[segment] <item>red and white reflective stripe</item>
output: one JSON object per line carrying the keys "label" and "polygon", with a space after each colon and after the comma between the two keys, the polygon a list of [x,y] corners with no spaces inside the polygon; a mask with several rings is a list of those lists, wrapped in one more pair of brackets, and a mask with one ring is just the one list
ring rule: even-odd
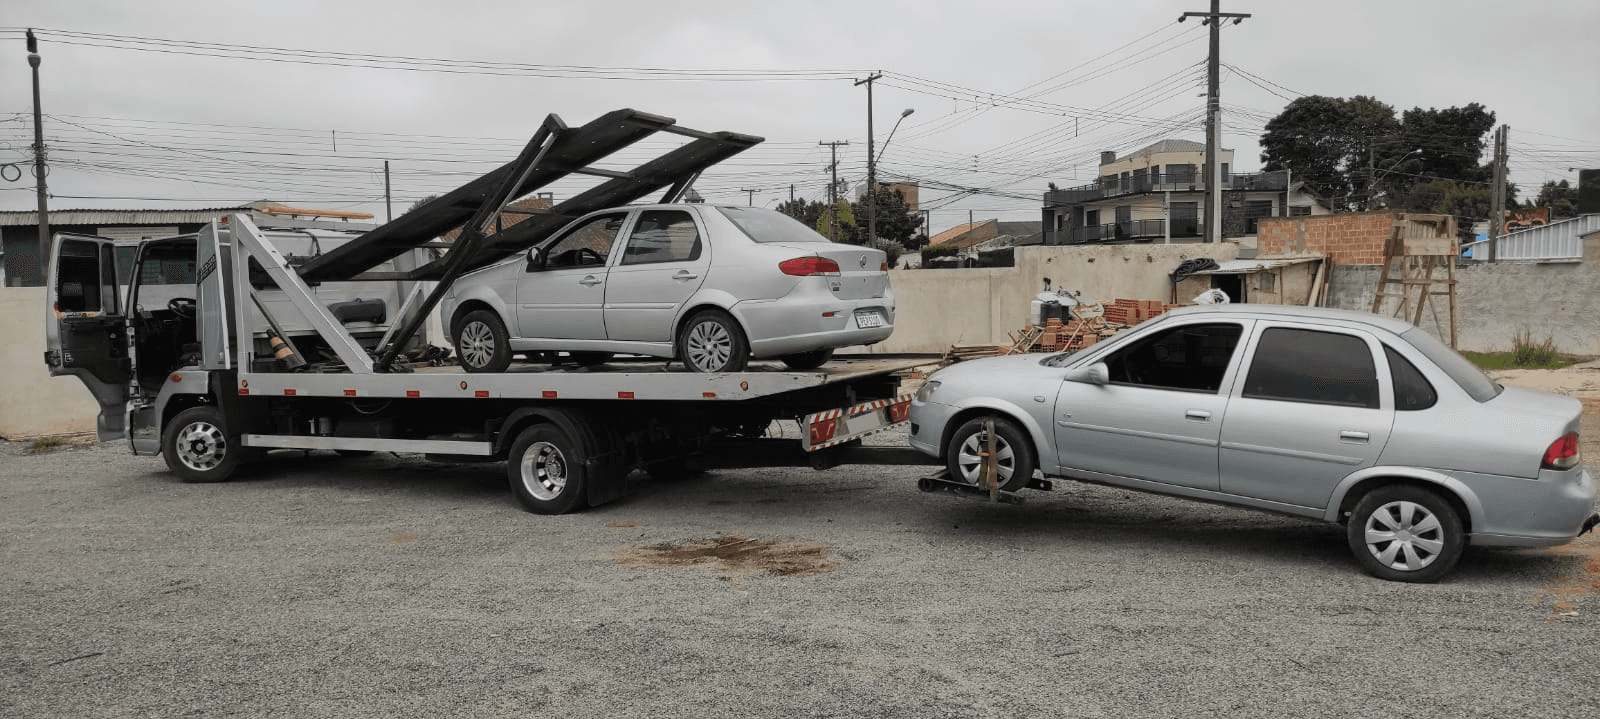
{"label": "red and white reflective stripe", "polygon": [[[802,433],[810,440],[805,450],[813,451],[840,444],[887,430],[905,422],[913,395],[902,395],[893,399],[879,400],[860,404],[847,408],[827,410],[809,415],[803,420]],[[884,425],[863,432],[836,437],[832,436],[839,428],[841,418],[855,417],[888,407]],[[824,427],[828,438],[822,437]]]}

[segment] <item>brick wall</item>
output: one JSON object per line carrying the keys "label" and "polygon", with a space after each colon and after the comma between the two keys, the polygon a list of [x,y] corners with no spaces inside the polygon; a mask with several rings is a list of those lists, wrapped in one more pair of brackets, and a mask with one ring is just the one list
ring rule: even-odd
{"label": "brick wall", "polygon": [[1264,218],[1259,221],[1258,242],[1258,256],[1268,257],[1316,252],[1326,253],[1336,265],[1382,265],[1384,255],[1384,246],[1391,233],[1395,218],[1402,213],[1390,211],[1378,211],[1289,218]]}

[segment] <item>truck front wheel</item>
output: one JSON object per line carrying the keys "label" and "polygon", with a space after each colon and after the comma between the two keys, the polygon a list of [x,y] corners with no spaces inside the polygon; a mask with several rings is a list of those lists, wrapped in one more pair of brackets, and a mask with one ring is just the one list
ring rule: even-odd
{"label": "truck front wheel", "polygon": [[182,411],[169,423],[163,435],[162,450],[167,466],[185,482],[196,483],[224,481],[230,477],[238,465],[243,448],[237,436],[228,434],[222,413],[213,406],[199,406]]}
{"label": "truck front wheel", "polygon": [[581,508],[586,491],[587,471],[575,442],[561,429],[551,424],[538,424],[524,430],[513,444],[507,460],[508,480],[513,493],[528,511],[540,514],[561,514]]}

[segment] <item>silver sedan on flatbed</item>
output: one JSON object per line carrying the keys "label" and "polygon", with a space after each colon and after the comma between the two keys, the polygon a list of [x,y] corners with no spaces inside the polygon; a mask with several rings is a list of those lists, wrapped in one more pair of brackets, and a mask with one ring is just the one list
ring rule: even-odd
{"label": "silver sedan on flatbed", "polygon": [[1013,356],[964,362],[936,371],[919,390],[910,411],[912,447],[944,460],[952,482],[977,484],[986,454],[996,458],[999,488],[1012,491],[1036,483],[1035,470],[1042,474],[1280,512],[1345,524],[1348,544],[1364,569],[1381,578],[1403,581],[1434,581],[1454,568],[1465,546],[1550,546],[1566,543],[1600,522],[1593,509],[1596,487],[1579,456],[1580,403],[1575,399],[1496,384],[1458,353],[1408,323],[1372,314],[1270,305],[1232,304],[1179,309],[1074,354]]}
{"label": "silver sedan on flatbed", "polygon": [[695,372],[736,372],[751,358],[776,358],[795,369],[813,369],[827,362],[837,347],[877,344],[892,334],[895,308],[884,251],[832,242],[805,225],[778,212],[761,208],[696,204],[633,205],[592,213],[576,220],[527,253],[465,275],[450,288],[441,306],[463,367],[474,372],[505,370],[516,352],[538,357],[563,353],[580,364],[602,363],[618,353],[677,358]]}

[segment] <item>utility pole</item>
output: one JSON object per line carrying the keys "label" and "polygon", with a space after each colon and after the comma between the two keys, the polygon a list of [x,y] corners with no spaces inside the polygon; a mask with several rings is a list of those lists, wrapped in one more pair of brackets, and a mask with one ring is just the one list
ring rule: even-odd
{"label": "utility pole", "polygon": [[876,73],[863,80],[859,80],[853,83],[857,86],[867,84],[868,114],[868,171],[867,188],[869,232],[867,246],[874,246],[876,242],[875,203],[876,188],[874,140],[872,90],[874,81],[882,77],[881,73]]}
{"label": "utility pole", "polygon": [[1498,239],[1504,233],[1504,201],[1508,159],[1507,150],[1509,127],[1502,125],[1495,133],[1494,161],[1494,169],[1491,201],[1490,222],[1488,237],[1488,259],[1491,263],[1496,260]]}
{"label": "utility pole", "polygon": [[386,221],[392,221],[392,200],[390,176],[390,162],[385,159],[384,164],[385,196],[386,206]]}
{"label": "utility pole", "polygon": [[748,189],[742,187],[740,191],[748,192],[747,206],[753,206],[753,195],[761,190],[761,188]]}
{"label": "utility pole", "polygon": [[46,151],[42,128],[42,114],[40,96],[39,68],[42,60],[38,53],[37,40],[31,28],[26,31],[26,44],[29,64],[32,71],[32,92],[35,141],[34,146],[34,172],[36,179],[39,260],[42,273],[48,278],[49,263],[53,255],[48,216]]}
{"label": "utility pole", "polygon": [[832,154],[831,165],[831,181],[829,187],[829,240],[837,241],[836,232],[838,205],[837,195],[838,181],[837,147],[849,145],[848,141],[841,141],[827,142],[819,141],[819,146],[829,146]]}
{"label": "utility pole", "polygon": [[1207,139],[1206,162],[1206,225],[1205,243],[1220,243],[1222,236],[1222,179],[1220,155],[1220,23],[1225,18],[1231,18],[1236,25],[1252,15],[1237,13],[1220,13],[1220,0],[1210,0],[1210,12],[1185,12],[1177,21],[1182,22],[1191,16],[1206,18],[1201,22],[1210,26],[1208,72],[1206,126]]}

